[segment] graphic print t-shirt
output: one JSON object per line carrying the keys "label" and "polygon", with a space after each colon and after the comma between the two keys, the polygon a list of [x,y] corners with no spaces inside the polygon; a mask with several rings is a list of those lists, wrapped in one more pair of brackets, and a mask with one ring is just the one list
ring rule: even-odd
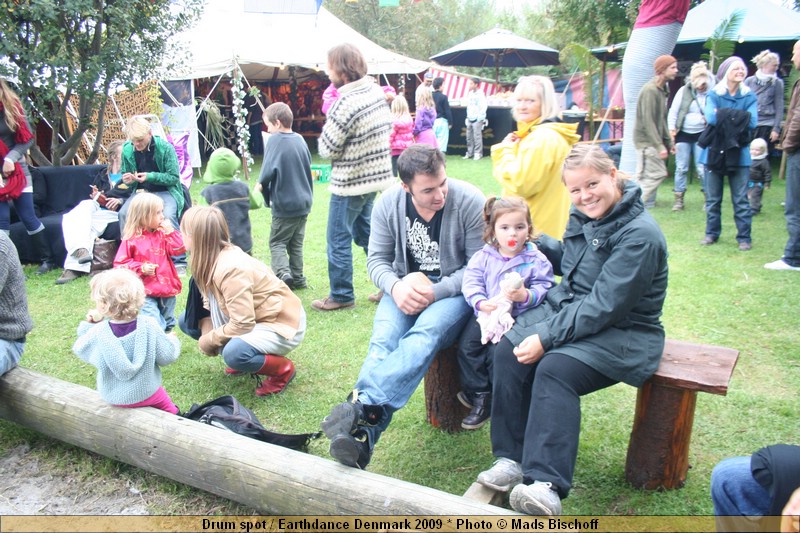
{"label": "graphic print t-shirt", "polygon": [[419,215],[413,203],[411,195],[407,193],[406,202],[406,231],[407,251],[411,272],[421,272],[433,279],[438,279],[441,274],[439,242],[443,209],[435,213],[431,220],[427,221]]}

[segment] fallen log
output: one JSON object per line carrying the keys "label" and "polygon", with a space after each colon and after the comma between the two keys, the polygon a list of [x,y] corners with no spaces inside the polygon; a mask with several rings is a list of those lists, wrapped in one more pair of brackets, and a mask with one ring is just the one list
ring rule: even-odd
{"label": "fallen log", "polygon": [[101,399],[96,391],[23,368],[17,368],[0,377],[0,417],[65,442],[240,503],[267,515],[483,515],[509,514],[514,512],[426,487],[380,475],[343,466],[331,460],[250,439],[222,429],[189,420],[152,408],[127,409],[110,406]]}

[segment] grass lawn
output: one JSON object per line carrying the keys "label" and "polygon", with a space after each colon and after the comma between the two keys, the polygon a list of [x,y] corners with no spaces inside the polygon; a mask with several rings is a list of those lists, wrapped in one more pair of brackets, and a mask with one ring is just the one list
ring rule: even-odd
{"label": "grass lawn", "polygon": [[[666,234],[670,253],[670,281],[663,319],[669,338],[735,347],[742,352],[727,397],[699,394],[690,454],[691,467],[685,488],[667,492],[634,490],[624,479],[625,454],[632,422],[636,389],[622,384],[586,397],[583,402],[583,427],[573,491],[564,504],[564,514],[593,515],[711,515],[709,480],[712,467],[724,457],[749,454],[765,444],[797,443],[798,423],[797,392],[800,388],[800,330],[797,310],[800,293],[800,273],[766,271],[762,264],[780,258],[787,237],[782,207],[784,181],[777,181],[764,195],[764,209],[753,221],[753,250],[738,252],[728,191],[723,204],[723,235],[716,245],[701,248],[705,219],[699,182],[695,181],[687,192],[685,212],[672,213],[671,179],[660,188],[657,208],[651,210]],[[233,394],[245,405],[253,409],[268,427],[288,433],[314,431],[333,404],[343,401],[354,384],[368,345],[375,305],[366,300],[375,289],[367,277],[364,254],[354,249],[357,305],[351,309],[325,314],[311,310],[310,300],[328,295],[325,237],[329,193],[325,184],[315,184],[315,202],[306,231],[305,264],[310,288],[298,292],[308,312],[308,333],[302,345],[290,355],[298,367],[297,377],[282,395],[257,399],[252,378],[224,376],[222,359],[202,356],[191,339],[182,335],[181,359],[164,370],[164,385],[181,410],[224,394]],[[370,471],[462,495],[478,473],[492,464],[488,425],[478,431],[446,434],[426,424],[424,400],[421,386],[405,409],[400,410],[377,445]],[[33,276],[34,266],[27,266],[29,306],[35,322],[21,366],[94,388],[95,370],[71,354],[76,326],[90,307],[87,277],[63,286],[53,285],[60,272]],[[87,477],[106,476],[128,479],[144,494],[174,494],[173,504],[151,508],[151,512],[167,514],[208,512],[226,514],[253,512],[222,500],[197,506],[197,500],[207,498],[196,490],[42,436],[0,420],[0,455],[25,442],[56,471],[67,469]],[[477,162],[449,156],[448,175],[474,183],[488,194],[499,194],[488,157]],[[252,211],[254,255],[268,263],[269,210]],[[310,453],[327,458],[328,441],[322,439],[311,444]],[[192,195],[197,199],[203,184],[196,179]],[[185,294],[179,297],[178,311],[185,305]]]}

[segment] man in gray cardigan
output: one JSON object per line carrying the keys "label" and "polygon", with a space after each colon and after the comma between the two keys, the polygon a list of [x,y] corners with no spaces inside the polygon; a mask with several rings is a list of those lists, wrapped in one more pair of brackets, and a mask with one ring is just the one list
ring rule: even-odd
{"label": "man in gray cardigan", "polygon": [[353,467],[366,468],[375,444],[390,422],[394,412],[404,406],[421,381],[436,353],[455,342],[472,312],[461,294],[463,272],[470,257],[482,247],[484,195],[473,185],[447,178],[443,153],[432,147],[418,143],[408,148],[398,159],[398,171],[402,182],[383,193],[376,203],[372,214],[373,230],[370,237],[367,267],[371,279],[386,295],[378,304],[367,357],[362,367],[354,390],[346,402],[336,405],[320,425],[331,441],[330,454],[341,463]]}
{"label": "man in gray cardigan", "polygon": [[0,232],[0,376],[16,366],[23,353],[26,335],[32,330],[33,324],[28,309],[24,274],[20,264],[16,248],[5,232]]}

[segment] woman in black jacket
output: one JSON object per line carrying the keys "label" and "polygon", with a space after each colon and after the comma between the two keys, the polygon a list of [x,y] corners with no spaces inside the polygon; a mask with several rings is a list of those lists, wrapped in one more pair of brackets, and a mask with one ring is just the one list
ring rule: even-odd
{"label": "woman in black jacket", "polygon": [[478,482],[496,490],[512,491],[510,501],[515,510],[529,514],[560,515],[562,498],[567,496],[571,487],[578,446],[580,426],[580,396],[622,382],[638,387],[657,370],[664,344],[664,331],[660,321],[667,285],[667,250],[665,238],[652,216],[643,208],[640,186],[623,178],[601,147],[578,144],[564,161],[563,178],[573,204],[562,244],[544,235],[538,244],[562,279],[559,285],[548,292],[544,304],[519,316],[514,327],[495,348],[491,438],[493,453],[498,459],[492,468],[478,475]]}

